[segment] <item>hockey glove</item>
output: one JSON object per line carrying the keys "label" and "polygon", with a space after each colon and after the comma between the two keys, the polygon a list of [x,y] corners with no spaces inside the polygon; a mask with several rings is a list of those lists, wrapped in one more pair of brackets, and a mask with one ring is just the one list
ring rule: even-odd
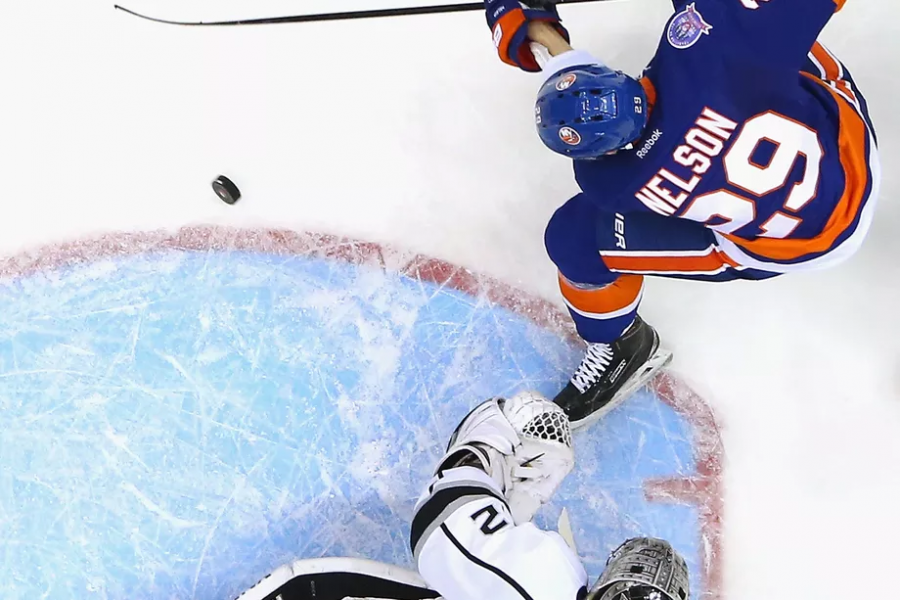
{"label": "hockey glove", "polygon": [[512,487],[506,494],[510,509],[516,523],[530,521],[538,509],[550,500],[565,478],[573,468],[575,459],[569,420],[561,408],[535,392],[520,392],[503,404],[503,412],[520,439],[513,458]]}
{"label": "hockey glove", "polygon": [[541,69],[530,48],[527,30],[530,22],[548,22],[569,42],[569,34],[563,26],[555,4],[547,0],[530,0],[533,7],[515,0],[485,0],[486,18],[493,35],[493,40],[501,60],[506,63],[528,72],[539,72]]}
{"label": "hockey glove", "polygon": [[536,393],[522,392],[508,400],[492,399],[479,405],[466,416],[451,437],[447,452],[438,464],[435,474],[450,469],[465,466],[474,466],[486,472],[495,482],[507,501],[515,523],[519,524],[529,522],[541,505],[549,501],[562,481],[574,466],[574,453],[572,448],[570,424],[561,408]]}
{"label": "hockey glove", "polygon": [[520,441],[517,433],[503,413],[501,404],[504,400],[490,399],[477,406],[462,421],[452,435],[446,453],[435,470],[436,475],[448,469],[464,466],[476,466],[487,473],[494,481],[505,496],[512,487],[512,458]]}

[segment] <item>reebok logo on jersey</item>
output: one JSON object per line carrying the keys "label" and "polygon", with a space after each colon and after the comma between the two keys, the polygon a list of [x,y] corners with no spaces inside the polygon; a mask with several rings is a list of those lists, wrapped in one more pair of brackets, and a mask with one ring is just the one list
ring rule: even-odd
{"label": "reebok logo on jersey", "polygon": [[671,155],[676,165],[667,164],[656,172],[639,191],[635,193],[635,197],[651,210],[664,216],[671,216],[688,200],[710,170],[712,160],[723,152],[728,141],[738,127],[738,123],[706,107],[695,122],[695,126],[685,134],[684,143],[676,148]]}
{"label": "reebok logo on jersey", "polygon": [[642,160],[653,147],[663,134],[659,129],[655,129],[652,133],[650,137],[638,151],[636,156]]}

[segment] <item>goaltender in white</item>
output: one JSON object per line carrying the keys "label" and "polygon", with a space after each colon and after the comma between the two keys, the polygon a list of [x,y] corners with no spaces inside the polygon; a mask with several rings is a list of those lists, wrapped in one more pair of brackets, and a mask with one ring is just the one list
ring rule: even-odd
{"label": "goaltender in white", "polygon": [[440,597],[450,600],[689,600],[688,571],[684,560],[666,541],[650,538],[629,539],[612,553],[599,580],[589,588],[583,564],[559,533],[538,529],[531,521],[538,508],[549,500],[575,464],[570,425],[561,408],[534,392],[525,392],[508,399],[492,399],[482,403],[466,416],[450,439],[448,449],[416,506],[410,541],[419,574],[394,566],[362,559],[336,558],[301,560],[278,569],[240,596],[240,600],[342,600],[346,598],[379,598],[395,600],[422,600]]}

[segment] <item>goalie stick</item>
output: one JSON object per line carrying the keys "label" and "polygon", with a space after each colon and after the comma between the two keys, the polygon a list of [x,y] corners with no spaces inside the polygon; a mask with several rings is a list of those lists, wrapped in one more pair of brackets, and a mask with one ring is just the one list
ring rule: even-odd
{"label": "goalie stick", "polygon": [[[359,19],[466,12],[483,10],[484,6],[483,2],[467,3],[385,9],[378,9],[354,11],[271,17],[207,22],[201,21],[192,22],[186,21],[171,20],[145,15],[119,5],[114,5],[115,9],[145,20],[163,24],[183,26],[229,26],[262,25],[293,23],[335,21]],[[611,1],[612,0],[559,0],[554,4],[561,5]]]}

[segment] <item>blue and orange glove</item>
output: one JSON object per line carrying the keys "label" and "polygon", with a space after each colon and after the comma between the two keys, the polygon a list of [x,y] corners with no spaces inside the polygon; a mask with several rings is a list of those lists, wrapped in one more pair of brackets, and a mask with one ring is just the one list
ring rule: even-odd
{"label": "blue and orange glove", "polygon": [[528,23],[542,21],[554,26],[564,38],[569,42],[569,34],[561,24],[561,20],[553,0],[531,0],[530,6],[517,0],[485,0],[487,22],[493,34],[493,40],[502,61],[528,72],[537,72],[541,70],[529,46]]}

